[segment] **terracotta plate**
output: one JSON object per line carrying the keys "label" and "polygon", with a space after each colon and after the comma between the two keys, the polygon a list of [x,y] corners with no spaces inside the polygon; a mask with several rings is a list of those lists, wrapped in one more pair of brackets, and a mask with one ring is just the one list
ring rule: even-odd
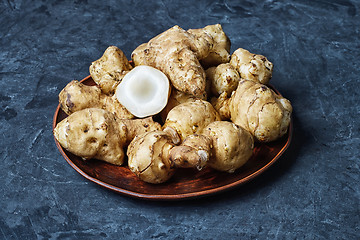
{"label": "terracotta plate", "polygon": [[[162,184],[156,185],[146,183],[140,180],[125,166],[116,166],[97,160],[91,160],[85,161],[63,149],[55,139],[56,144],[59,150],[68,163],[79,173],[87,179],[113,191],[129,196],[139,198],[153,200],[176,200],[193,198],[218,193],[234,188],[251,180],[262,173],[278,160],[290,144],[292,133],[292,122],[289,128],[288,134],[277,141],[265,144],[256,144],[252,158],[242,167],[232,174],[225,173],[216,171],[209,168],[199,171],[188,169],[179,170],[168,182]],[[53,127],[59,122],[68,116],[58,106],[54,114]],[[87,85],[96,85],[89,75],[81,81]]]}

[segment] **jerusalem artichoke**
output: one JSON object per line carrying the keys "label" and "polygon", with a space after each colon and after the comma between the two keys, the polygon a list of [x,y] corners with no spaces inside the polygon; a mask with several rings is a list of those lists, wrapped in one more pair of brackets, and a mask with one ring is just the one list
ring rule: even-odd
{"label": "jerusalem artichoke", "polygon": [[210,50],[206,57],[200,59],[200,63],[206,68],[213,66],[216,66],[223,63],[228,63],[230,60],[230,53],[229,55],[231,44],[230,40],[227,36],[223,30],[221,24],[216,24],[214,25],[209,25],[203,28],[199,29],[189,29],[188,32],[194,34],[195,36],[204,34],[208,34],[213,40],[213,45]]}
{"label": "jerusalem artichoke", "polygon": [[157,68],[166,74],[174,87],[180,91],[190,94],[200,98],[205,94],[205,89],[206,83],[204,70],[199,61],[200,60],[206,58],[210,52],[214,53],[223,49],[221,43],[217,45],[213,42],[219,38],[217,36],[222,30],[220,25],[215,27],[217,30],[210,29],[211,27],[200,29],[186,31],[178,26],[173,27],[150,40],[148,43],[142,44],[132,52],[132,59],[135,65],[148,65]]}
{"label": "jerusalem artichoke", "polygon": [[268,84],[272,76],[273,69],[273,65],[265,56],[251,53],[247,50],[240,48],[235,50],[231,57],[230,64],[240,73],[240,77],[244,79],[255,81],[264,84]]}
{"label": "jerusalem artichoke", "polygon": [[206,74],[207,82],[209,86],[211,92],[214,96],[218,96],[224,92],[229,96],[230,96],[233,91],[237,88],[238,83],[240,80],[240,76],[238,72],[228,63],[224,63],[214,67],[208,68],[205,72]]}
{"label": "jerusalem artichoke", "polygon": [[196,134],[189,135],[179,146],[175,146],[169,135],[162,131],[154,131],[138,135],[130,144],[127,151],[129,168],[133,172],[143,181],[156,184],[165,182],[173,176],[176,168],[195,168],[200,170],[208,165],[217,170],[231,173],[245,164],[252,155],[254,142],[250,133],[232,123],[225,121],[217,121],[209,124],[204,131],[202,135]]}
{"label": "jerusalem artichoke", "polygon": [[179,105],[170,110],[167,116],[164,126],[163,125],[164,130],[170,128],[174,129],[180,137],[181,142],[188,136],[194,134],[199,133],[210,123],[214,121],[220,120],[220,116],[209,102],[203,100],[197,99],[198,100],[186,102]]}
{"label": "jerusalem artichoke", "polygon": [[230,98],[228,98],[224,95],[213,101],[213,105],[221,114],[222,120],[230,116],[231,121],[247,130],[260,142],[267,142],[275,140],[284,135],[287,131],[290,123],[292,108],[290,101],[275,93],[275,92],[265,85],[248,80],[241,80],[236,90]]}
{"label": "jerusalem artichoke", "polygon": [[132,69],[132,67],[129,62],[124,53],[120,49],[115,46],[109,46],[105,51],[101,58],[93,62],[89,68],[90,74],[95,83],[96,83],[105,94],[113,94],[115,90],[117,85],[121,82],[122,78],[126,75],[126,73]]}
{"label": "jerusalem artichoke", "polygon": [[69,83],[66,86],[59,94],[59,101],[61,109],[68,115],[80,110],[87,108],[97,108],[104,109],[111,112],[121,119],[130,119],[134,117],[127,109],[116,100],[113,96],[111,97],[101,92],[101,90],[96,86],[89,86],[74,80]]}
{"label": "jerusalem artichoke", "polygon": [[88,108],[75,112],[57,124],[54,130],[54,135],[60,145],[70,152],[85,159],[95,158],[101,160],[117,165],[122,165],[124,160],[124,147],[137,135],[147,131],[160,130],[161,126],[150,119],[120,120],[115,115],[108,111],[96,108]]}
{"label": "jerusalem artichoke", "polygon": [[[202,156],[204,151],[191,148],[184,149],[182,146],[175,146],[168,134],[162,131],[153,131],[145,133],[136,136],[133,141],[129,144],[127,152],[129,169],[134,173],[143,181],[156,184],[165,182],[174,174],[176,168],[197,168],[199,169],[205,165],[209,155]],[[177,156],[180,151],[182,153],[182,157]]]}
{"label": "jerusalem artichoke", "polygon": [[125,76],[122,81],[117,87],[115,94],[117,100],[133,114],[137,117],[141,118],[154,115],[158,113],[166,106],[170,93],[170,84],[168,78],[161,71],[149,66],[137,66],[128,73]]}

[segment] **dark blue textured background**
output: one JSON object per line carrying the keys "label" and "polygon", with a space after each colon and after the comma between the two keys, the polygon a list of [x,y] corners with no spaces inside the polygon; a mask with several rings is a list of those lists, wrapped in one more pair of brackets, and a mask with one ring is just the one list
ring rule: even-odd
{"label": "dark blue textured background", "polygon": [[[360,130],[359,126],[360,28],[360,2],[347,0],[285,1],[262,0],[258,1],[164,1],[108,1],[88,0],[66,1],[41,1],[1,0],[0,5],[0,180],[0,239],[360,239]],[[264,174],[248,184],[226,193],[202,199],[179,202],[151,202],[129,198],[102,188],[80,176],[64,160],[55,146],[51,130],[53,114],[58,103],[57,94],[69,81],[87,76],[90,63],[99,58],[108,45],[115,45],[122,49],[128,57],[136,46],[176,24],[184,28],[197,28],[220,22],[232,42],[232,51],[239,47],[267,56],[275,65],[272,82],[284,96],[291,100],[294,108],[294,139],[286,154]]]}

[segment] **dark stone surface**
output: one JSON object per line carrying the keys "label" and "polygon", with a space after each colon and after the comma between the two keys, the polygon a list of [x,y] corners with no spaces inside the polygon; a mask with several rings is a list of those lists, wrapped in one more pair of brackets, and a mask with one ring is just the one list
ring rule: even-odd
{"label": "dark stone surface", "polygon": [[[188,1],[106,1],[85,0],[63,1],[37,1],[3,0],[0,4],[0,152],[0,197],[0,239],[360,239],[360,130],[359,126],[360,26],[360,1],[339,0],[293,1]],[[267,56],[276,65],[272,82],[294,106],[294,140],[286,154],[267,172],[248,184],[229,192],[204,199],[179,202],[152,202],[137,200],[111,192],[88,181],[75,172],[62,157],[55,146],[51,130],[53,114],[57,105],[57,94],[71,79],[81,79],[88,75],[89,64],[100,56],[109,44],[118,46],[129,56],[136,46],[176,24],[186,29],[201,27],[220,22],[232,42],[232,51],[239,47]]]}

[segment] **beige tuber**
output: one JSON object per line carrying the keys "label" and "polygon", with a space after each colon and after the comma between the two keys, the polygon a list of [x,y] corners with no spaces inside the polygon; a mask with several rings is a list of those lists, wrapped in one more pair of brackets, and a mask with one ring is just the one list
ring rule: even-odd
{"label": "beige tuber", "polygon": [[240,74],[241,78],[258,82],[264,84],[268,84],[272,76],[273,69],[273,65],[265,56],[251,53],[247,50],[240,48],[235,50],[231,57],[230,63]]}
{"label": "beige tuber", "polygon": [[141,134],[136,137],[130,144],[127,151],[129,168],[133,172],[143,181],[156,184],[165,182],[173,176],[177,168],[195,168],[199,170],[207,166],[217,170],[232,173],[246,163],[252,155],[254,143],[250,133],[232,123],[225,121],[217,121],[209,124],[203,132],[203,134],[197,134],[189,135],[179,146],[175,146],[170,136],[163,131],[154,131]]}
{"label": "beige tuber", "polygon": [[220,120],[220,116],[209,102],[203,100],[197,99],[198,100],[186,102],[179,105],[170,110],[168,114],[164,125],[163,126],[164,130],[167,131],[171,129],[177,133],[180,138],[181,143],[187,136],[198,133],[199,134],[209,123]]}
{"label": "beige tuber", "polygon": [[[147,43],[142,44],[132,52],[132,59],[135,65],[146,65],[154,67],[165,73],[175,88],[180,91],[202,98],[205,93],[206,82],[204,70],[199,61],[200,60],[206,58],[210,52],[216,52],[222,50],[222,45],[213,44],[216,39],[215,36],[218,32],[204,29],[197,29],[196,34],[192,34],[190,30],[186,31],[178,26],[175,26],[153,38]],[[222,29],[218,28],[219,32]]]}
{"label": "beige tuber", "polygon": [[224,92],[229,96],[230,96],[233,91],[236,90],[238,84],[240,80],[240,76],[238,72],[228,63],[224,63],[214,67],[209,68],[204,72],[206,73],[207,81],[209,87],[209,91],[215,96],[218,96]]}
{"label": "beige tuber", "polygon": [[225,94],[220,95],[220,97],[212,101],[214,108],[217,109],[223,119],[231,118],[231,121],[247,130],[260,142],[268,142],[273,141],[284,135],[287,131],[291,120],[292,107],[290,101],[279,95],[265,85],[248,80],[241,80],[236,90],[229,99]]}
{"label": "beige tuber", "polygon": [[[166,133],[162,131],[153,131],[137,135],[135,139],[129,144],[127,152],[129,169],[133,172],[142,180],[149,183],[157,184],[162,183],[170,179],[175,172],[175,168],[195,168],[200,169],[205,166],[208,159],[207,155],[202,155],[203,151],[192,148],[188,148],[184,150],[182,146],[175,146],[170,136]],[[178,157],[179,147],[184,156]]]}
{"label": "beige tuber", "polygon": [[88,108],[97,108],[104,109],[111,112],[121,119],[130,119],[134,117],[125,107],[118,102],[114,96],[111,97],[101,92],[101,90],[96,86],[91,86],[85,85],[75,80],[73,80],[65,86],[65,88],[60,92],[59,97],[59,101],[61,109],[68,115],[80,110]]}
{"label": "beige tuber", "polygon": [[124,161],[124,148],[135,136],[145,132],[156,130],[160,130],[161,126],[150,118],[144,119],[136,119],[132,120],[118,119],[115,115],[108,111],[96,108],[88,108],[75,112],[57,124],[53,132],[55,137],[62,147],[63,147],[68,151],[84,159],[89,159],[93,158],[111,163],[117,165],[122,165]]}
{"label": "beige tuber", "polygon": [[120,49],[115,46],[109,46],[105,51],[101,58],[93,62],[89,68],[90,74],[95,83],[99,86],[102,91],[107,94],[113,94],[117,86],[121,81],[128,71],[132,70],[132,67],[129,62],[125,55]]}

